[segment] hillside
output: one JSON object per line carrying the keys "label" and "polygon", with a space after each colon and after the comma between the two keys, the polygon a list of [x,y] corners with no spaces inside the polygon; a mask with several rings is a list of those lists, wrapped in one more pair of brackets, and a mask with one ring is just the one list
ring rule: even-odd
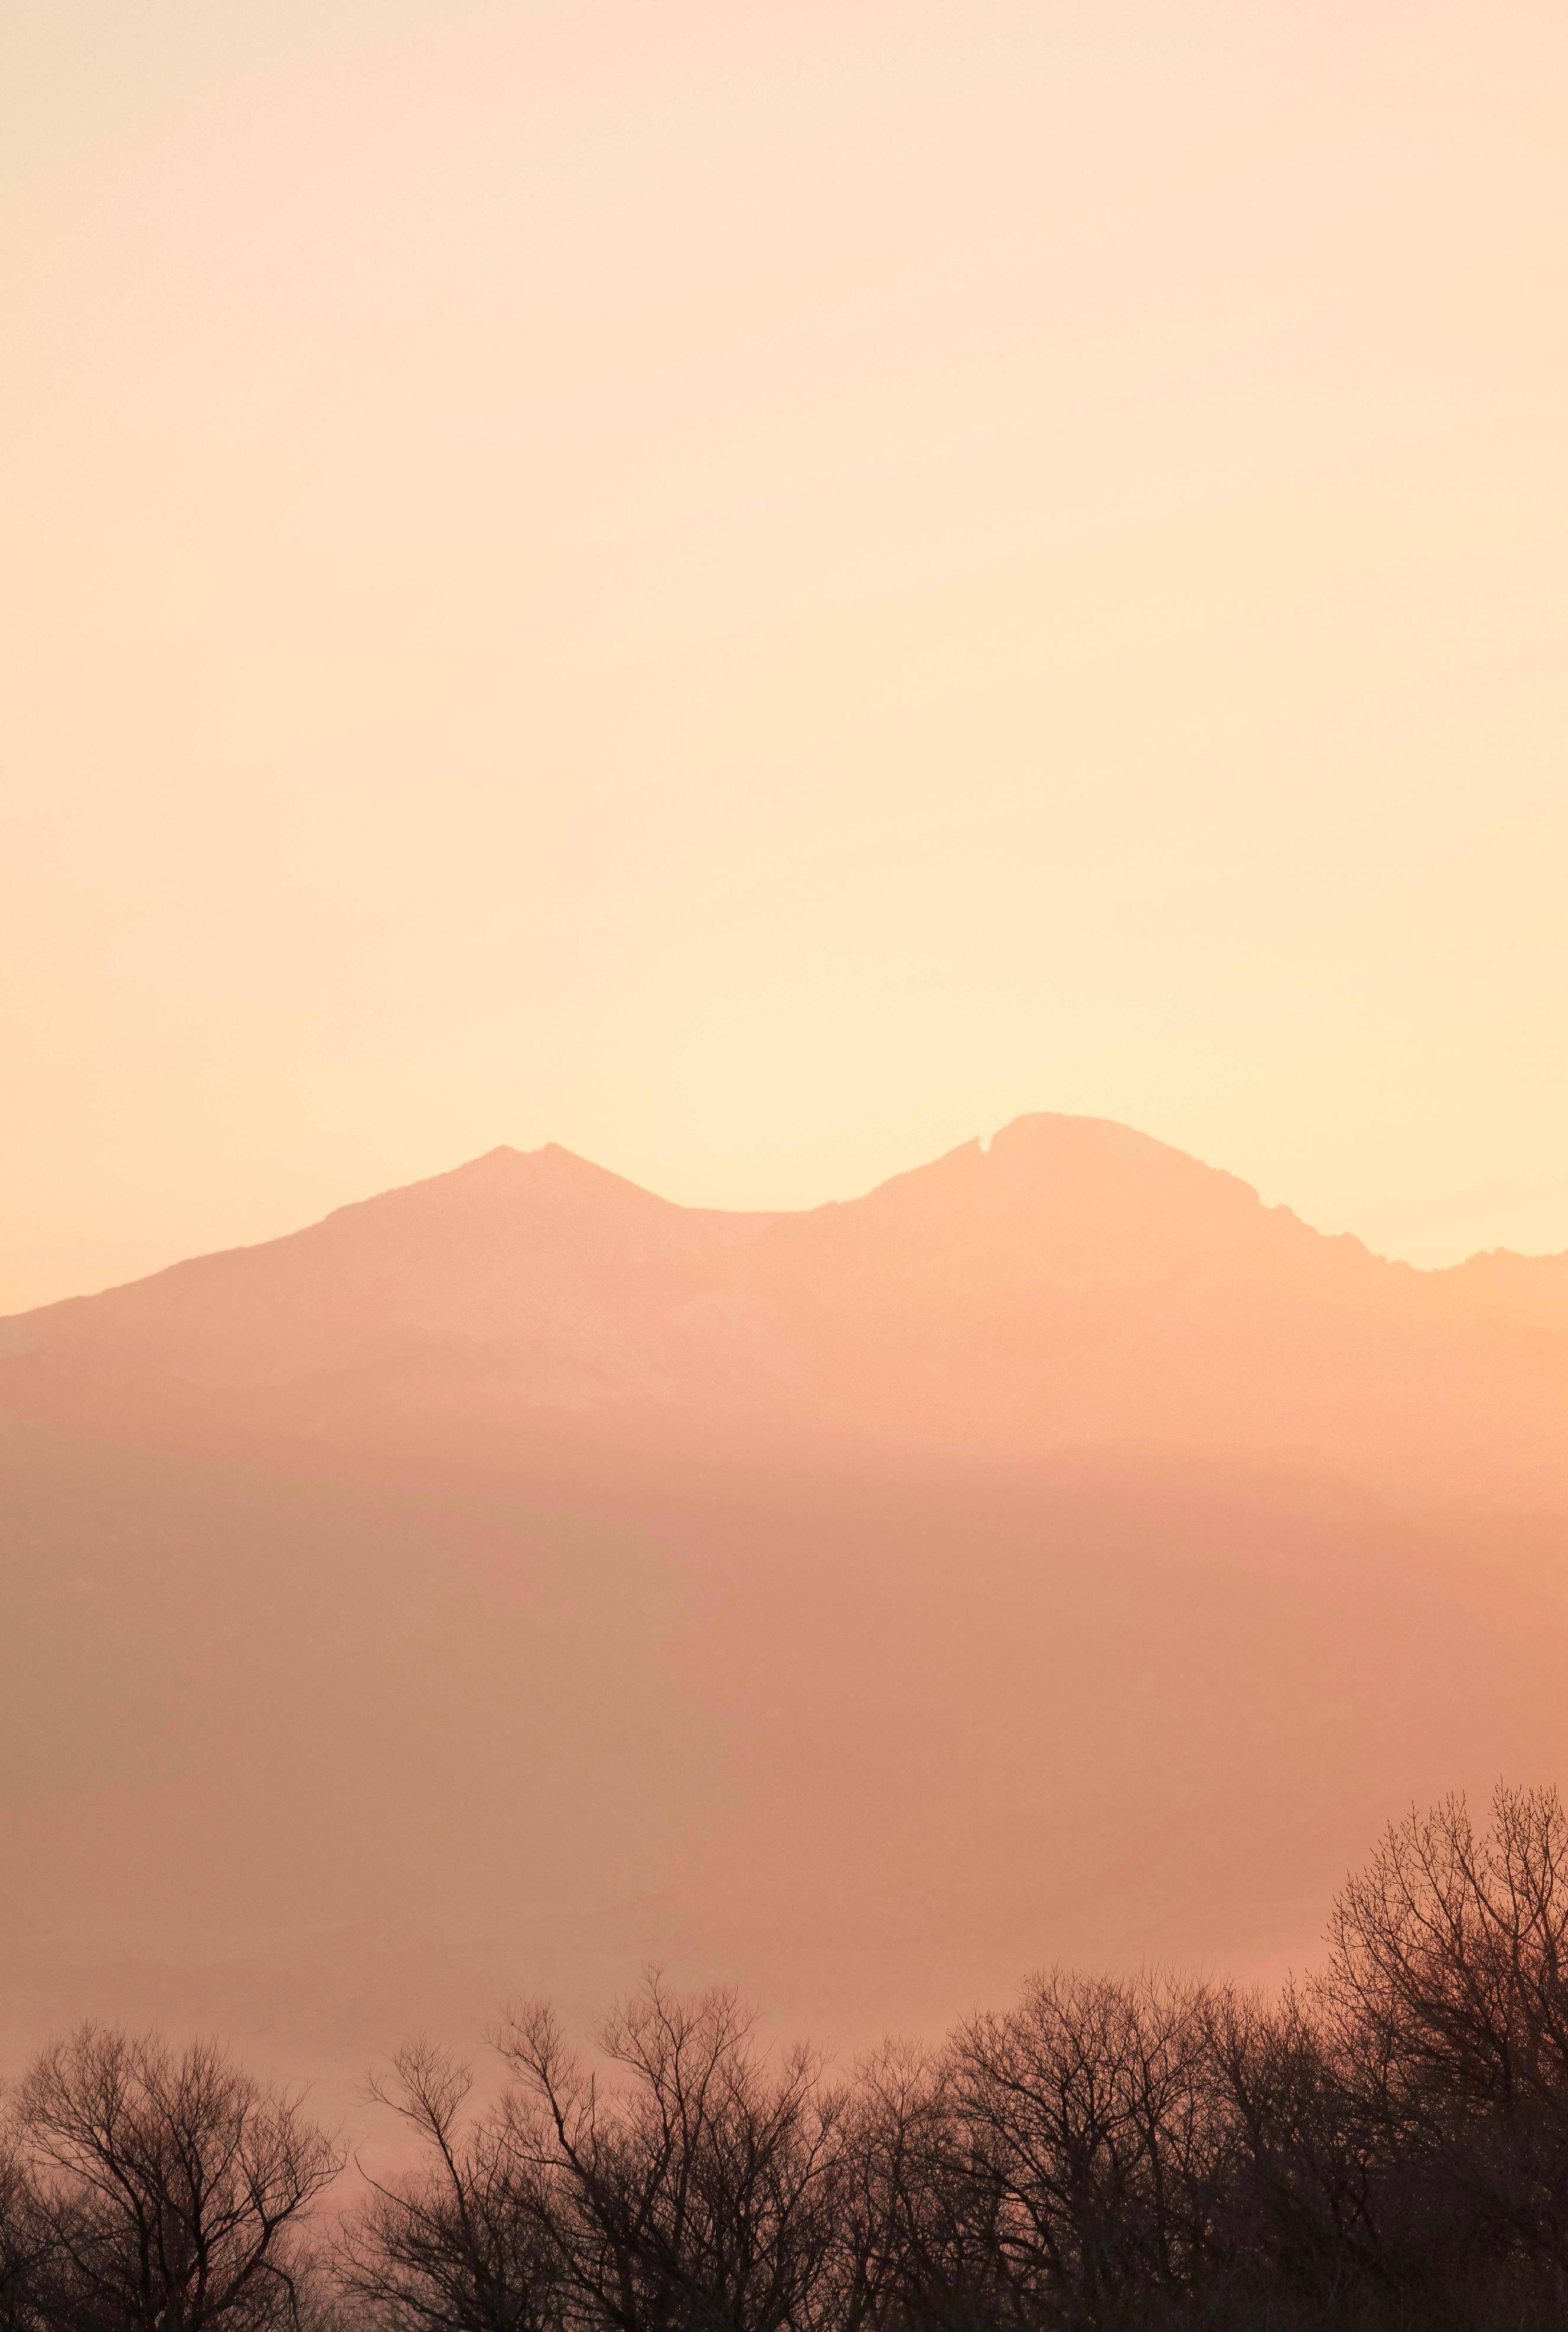
{"label": "hillside", "polygon": [[1272,1458],[1416,1494],[1553,1506],[1568,1496],[1568,1258],[1480,1257],[1452,1272],[1420,1272],[1312,1230],[1234,1179],[1128,1130],[1098,1121],[1038,1116],[897,1178],[862,1199],[792,1216],[736,1215],[676,1207],[560,1150],[497,1151],[451,1173],[343,1209],[293,1237],[193,1261],[134,1285],[0,1323],[0,1407],[60,1421],[129,1419],[162,1433],[303,1433],[455,1456],[575,1437],[607,1451],[654,1446],[790,1463],[806,1449],[942,1452],[1022,1462],[1131,1445]]}
{"label": "hillside", "polygon": [[1424,1274],[1315,1232],[1232,1179],[1121,1127],[1034,1117],[846,1202],[793,1216],[730,1215],[675,1207],[557,1149],[491,1155],[280,1239],[0,1324],[1,2053],[83,2012],[225,2025],[283,2067],[342,2075],[417,2025],[469,2038],[518,1989],[593,2002],[655,1956],[679,1980],[733,1975],[793,2023],[856,2041],[883,2020],[933,2023],[1055,1956],[1124,1964],[1152,1954],[1268,1971],[1312,1952],[1321,1905],[1391,1810],[1452,1785],[1568,1774],[1562,1562],[1568,1546],[1568,1260],[1493,1257]]}

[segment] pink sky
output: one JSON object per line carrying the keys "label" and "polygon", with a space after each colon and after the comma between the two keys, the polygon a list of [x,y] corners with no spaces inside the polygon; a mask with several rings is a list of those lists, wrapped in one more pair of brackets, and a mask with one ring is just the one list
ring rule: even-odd
{"label": "pink sky", "polygon": [[558,1141],[683,1200],[772,1207],[845,1194],[1029,1109],[1114,1116],[1231,1168],[1318,1223],[1425,1261],[1492,1245],[1568,1247],[1568,811],[1561,680],[1568,607],[1568,305],[1563,298],[1567,51],[1557,5],[1273,2],[662,0],[11,0],[0,26],[5,197],[5,773],[0,808],[0,1310],[269,1233],[498,1144]]}

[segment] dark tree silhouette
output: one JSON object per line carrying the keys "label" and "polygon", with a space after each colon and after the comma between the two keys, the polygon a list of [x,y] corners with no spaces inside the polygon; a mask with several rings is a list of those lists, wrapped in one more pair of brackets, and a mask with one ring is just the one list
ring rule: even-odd
{"label": "dark tree silhouette", "polygon": [[20,2085],[12,2107],[13,2149],[25,2194],[21,2217],[33,2257],[22,2279],[40,2322],[65,2332],[259,2332],[298,2323],[311,2306],[310,2263],[299,2239],[305,2214],[340,2167],[341,2155],[292,2098],[261,2087],[212,2044],[196,2044],[177,2055],[162,2043],[89,2026],[45,2051]]}
{"label": "dark tree silhouette", "polygon": [[939,2048],[890,2045],[837,2082],[809,2050],[770,2051],[730,1992],[682,1999],[655,1978],[608,2018],[591,2057],[571,2049],[547,2008],[516,2011],[499,2035],[500,2085],[481,2103],[469,2068],[425,2044],[404,2050],[371,2093],[399,2119],[410,2158],[398,2175],[360,2181],[336,2222],[329,2281],[306,2225],[340,2157],[295,2100],[260,2087],[211,2047],[184,2052],[89,2027],[38,2060],[0,2117],[0,2332],[284,2332],[334,2313],[343,2332],[1568,2332],[1568,1819],[1553,1792],[1499,1790],[1486,1828],[1456,1799],[1397,1823],[1334,1906],[1323,1972],[1267,1999],[1223,1985],[1051,1974],[1031,1980],[1012,2008],[969,2019]]}
{"label": "dark tree silhouette", "polygon": [[587,2070],[546,2009],[514,2012],[500,2044],[524,2103],[533,2108],[539,2171],[548,2179],[573,2308],[616,2332],[681,2332],[710,2326],[733,2332],[805,2332],[840,2320],[840,2203],[845,2176],[847,2098],[825,2083],[819,2060],[808,2050],[793,2050],[774,2065],[756,2044],[751,2019],[727,1991],[683,2002],[655,1978],[606,2021],[598,2044],[615,2079]]}
{"label": "dark tree silhouette", "polygon": [[1151,2296],[1166,2301],[1192,2286],[1216,2251],[1216,2214],[1230,2137],[1209,2047],[1205,1996],[1200,1989],[1143,1979],[1126,1983],[1055,1974],[1031,1982],[1015,2010],[972,2020],[951,2044],[953,2088],[970,2157],[970,2173],[992,2189],[1001,2274],[1021,2316],[1097,2323]]}
{"label": "dark tree silhouette", "polygon": [[371,2096],[396,2113],[418,2145],[418,2167],[392,2184],[368,2180],[368,2203],[339,2230],[337,2249],[341,2286],[370,2322],[388,2332],[547,2332],[565,2321],[568,2289],[567,2261],[554,2208],[550,2169],[541,2163],[534,2118],[518,2115],[516,2097],[504,2097],[488,2112],[474,2112],[471,2068],[423,2043],[399,2051],[389,2078],[372,2083]]}

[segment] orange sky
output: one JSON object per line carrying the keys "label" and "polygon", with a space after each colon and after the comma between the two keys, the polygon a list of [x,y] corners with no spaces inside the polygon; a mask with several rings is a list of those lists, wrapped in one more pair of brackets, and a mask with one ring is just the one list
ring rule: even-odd
{"label": "orange sky", "polygon": [[1568,493],[1567,49],[1559,0],[618,0],[10,1],[0,22],[5,205],[5,779],[0,822],[0,1310],[41,1301],[294,1223],[502,1142],[562,1142],[678,1199],[754,1206],[839,1196],[1028,1109],[1110,1114],[1234,1169],[1318,1223],[1426,1261],[1494,1244],[1568,1247],[1568,814],[1563,698]]}

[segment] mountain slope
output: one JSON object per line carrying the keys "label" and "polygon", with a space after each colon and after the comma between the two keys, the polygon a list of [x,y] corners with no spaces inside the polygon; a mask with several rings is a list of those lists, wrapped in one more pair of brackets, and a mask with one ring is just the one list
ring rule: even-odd
{"label": "mountain slope", "polygon": [[504,1149],[435,1180],[349,1209],[292,1238],[181,1266],[153,1279],[0,1324],[0,1406],[62,1419],[116,1411],[161,1424],[415,1441],[461,1460],[482,1444],[531,1446],[561,1429],[616,1446],[682,1445],[783,1462],[803,1447],[936,1448],[1014,1462],[1130,1443],[1278,1458],[1420,1494],[1554,1505],[1568,1496],[1568,1275],[1562,1258],[1479,1257],[1456,1272],[1424,1273],[1373,1257],[1353,1238],[1322,1237],[1238,1181],[1126,1129],[1093,1120],[1027,1118],[851,1201],[791,1216],[734,1215],[674,1207],[554,1147],[525,1156]]}
{"label": "mountain slope", "polygon": [[1455,1785],[1568,1776],[1563,1443],[1568,1259],[1496,1257],[1423,1274],[1317,1234],[1235,1180],[1122,1128],[1031,1118],[849,1201],[792,1216],[735,1216],[675,1207],[558,1150],[492,1155],[281,1239],[0,1324],[0,2066],[49,2028],[86,2012],[223,2029],[278,2069],[341,2079],[416,2028],[472,2040],[507,1994],[541,1989],[586,2012],[655,1957],[679,1981],[731,1978],[839,2042],[942,2020],[1055,1956],[1122,1964],[1161,1956],[1264,1974],[1313,1955],[1326,1896],[1391,1811]]}

